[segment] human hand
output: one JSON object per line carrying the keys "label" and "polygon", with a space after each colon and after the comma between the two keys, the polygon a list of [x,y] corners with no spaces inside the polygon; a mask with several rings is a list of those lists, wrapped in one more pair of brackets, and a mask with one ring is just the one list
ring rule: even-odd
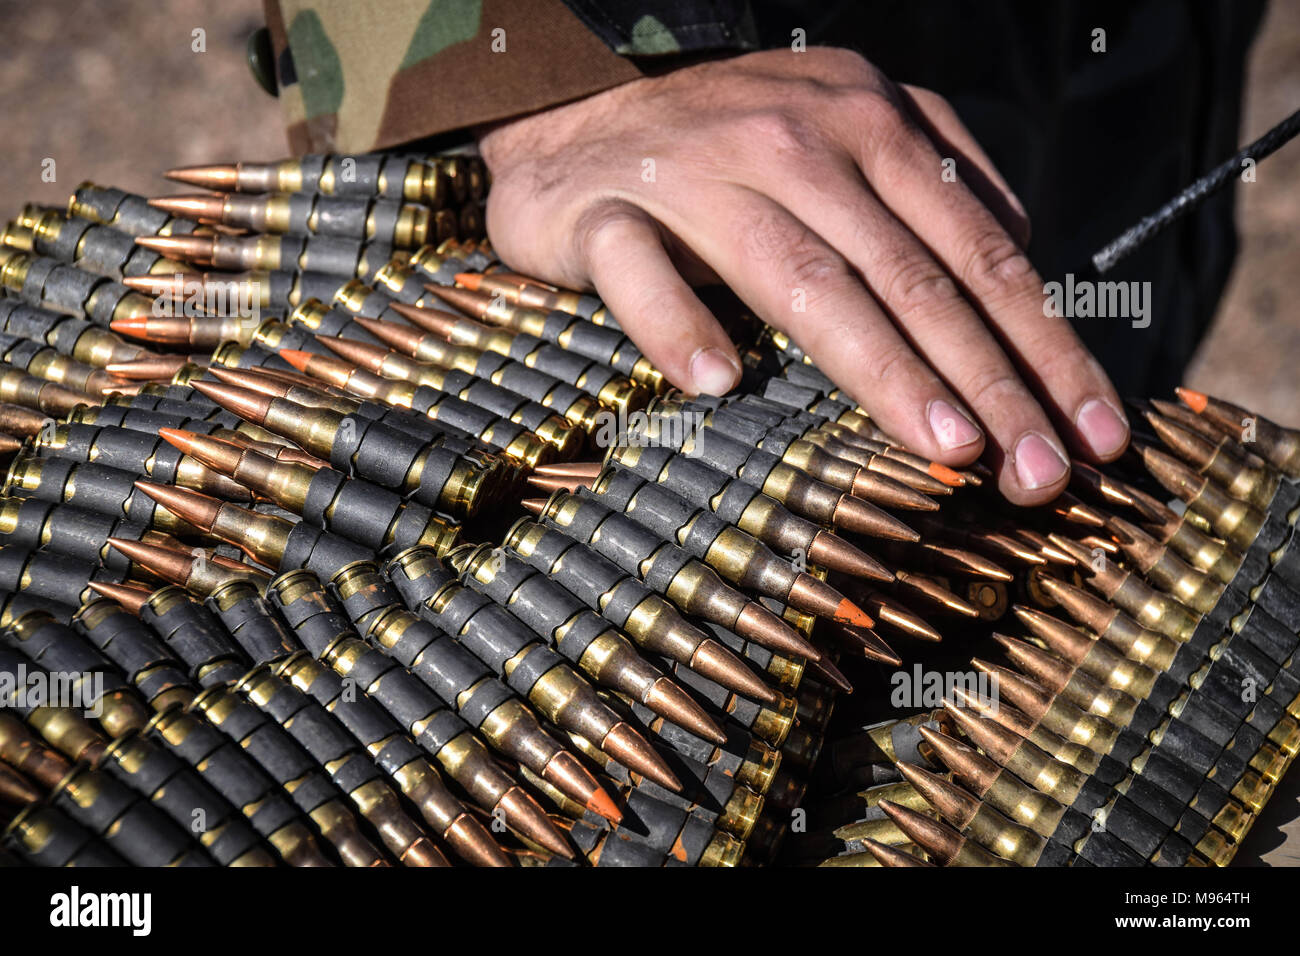
{"label": "human hand", "polygon": [[[628,83],[585,99],[501,124],[480,136],[480,148],[494,178],[486,215],[494,246],[512,267],[566,287],[595,289],[642,351],[676,384],[689,392],[725,393],[739,378],[737,351],[689,286],[721,279],[764,320],[789,335],[888,432],[920,454],[950,465],[968,464],[987,448],[1007,499],[1025,505],[1051,500],[1069,480],[1065,446],[1052,423],[1054,417],[1070,447],[1097,462],[1117,458],[1130,436],[1119,399],[1101,368],[1064,319],[1045,315],[1043,284],[1023,251],[1030,229],[1022,207],[946,101],[933,92],[893,84],[863,58],[842,49],[750,53]],[[942,177],[946,157],[956,159],[956,181]]]}

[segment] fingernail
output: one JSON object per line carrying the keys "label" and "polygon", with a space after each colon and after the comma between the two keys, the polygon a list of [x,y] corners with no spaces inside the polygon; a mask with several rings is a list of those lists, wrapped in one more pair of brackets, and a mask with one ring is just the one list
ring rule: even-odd
{"label": "fingernail", "polygon": [[1075,425],[1095,455],[1102,457],[1120,450],[1129,439],[1129,427],[1122,417],[1108,404],[1098,399],[1093,399],[1084,403],[1080,408],[1075,419]]}
{"label": "fingernail", "polygon": [[731,390],[735,385],[739,371],[735,362],[717,348],[703,348],[696,352],[690,363],[690,373],[694,389],[698,394],[720,396]]}
{"label": "fingernail", "polygon": [[983,432],[966,416],[944,400],[934,400],[929,404],[928,415],[929,424],[936,440],[943,449],[948,450],[963,447],[981,439]]}
{"label": "fingernail", "polygon": [[1046,438],[1031,431],[1021,438],[1015,447],[1013,454],[1018,481],[1024,489],[1031,490],[1050,485],[1058,481],[1066,474],[1068,466],[1064,457]]}

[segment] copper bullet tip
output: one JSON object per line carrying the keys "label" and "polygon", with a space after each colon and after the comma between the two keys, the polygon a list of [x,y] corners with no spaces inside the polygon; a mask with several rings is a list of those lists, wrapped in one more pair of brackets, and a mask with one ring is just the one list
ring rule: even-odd
{"label": "copper bullet tip", "polygon": [[563,462],[559,463],[543,464],[536,467],[533,472],[538,475],[577,478],[596,478],[604,468],[601,462]]}
{"label": "copper bullet tip", "polygon": [[863,838],[861,842],[867,850],[883,867],[892,868],[932,868],[933,864],[923,861],[917,857],[901,849],[883,844],[873,839]]}
{"label": "copper bullet tip", "polygon": [[[225,439],[172,428],[160,428],[159,433],[167,442],[210,468],[234,481],[233,474],[245,458],[250,455],[255,457],[261,453],[256,450]],[[241,499],[227,494],[219,495],[229,500],[250,500],[251,496],[241,484],[240,489],[246,493]]]}
{"label": "copper bullet tip", "polygon": [[[209,372],[222,383],[250,391],[259,395],[275,398],[284,398],[293,386],[288,380],[272,374],[264,368],[250,369],[232,369],[219,366],[210,367]],[[313,386],[321,384],[316,380],[308,378],[308,382]],[[284,373],[294,375],[298,373]]]}
{"label": "copper bullet tip", "polygon": [[632,771],[674,792],[681,792],[681,783],[661,757],[632,726],[620,720],[609,731],[599,745],[600,749]]}
{"label": "copper bullet tip", "polygon": [[1067,660],[1078,663],[1086,657],[1093,645],[1093,638],[1083,631],[1057,618],[1037,610],[1016,605],[1013,610],[1029,632],[1040,639],[1052,652]]}
{"label": "copper bullet tip", "polygon": [[1085,503],[1069,492],[1062,492],[1055,503],[1060,515],[1069,521],[1094,527],[1105,527],[1105,517],[1096,509]]}
{"label": "copper bullet tip", "polygon": [[979,554],[963,549],[926,543],[923,547],[933,554],[942,558],[950,565],[975,576],[1005,582],[1014,581],[1014,576],[995,563]]}
{"label": "copper bullet tip", "polygon": [[425,284],[425,289],[432,293],[442,301],[471,317],[479,318],[485,315],[493,300],[490,295],[463,288],[459,288],[434,284]]}
{"label": "copper bullet tip", "polygon": [[225,409],[257,424],[264,424],[270,408],[272,399],[243,388],[226,384],[197,380],[190,383],[195,389]]}
{"label": "copper bullet tip", "polygon": [[451,863],[442,852],[427,836],[421,835],[405,849],[399,858],[403,865],[413,867],[434,867],[439,868],[450,867]]}
{"label": "copper bullet tip", "polygon": [[537,498],[527,498],[521,500],[520,505],[527,511],[535,515],[541,515],[546,507],[547,499]]}
{"label": "copper bullet tip", "polygon": [[1071,479],[1076,481],[1108,501],[1128,506],[1132,505],[1132,499],[1120,485],[1088,463],[1072,459],[1071,464]]}
{"label": "copper bullet tip", "polygon": [[26,777],[6,764],[0,764],[0,804],[11,804],[19,807],[36,802],[44,798],[45,794],[43,790]]}
{"label": "copper bullet tip", "polygon": [[898,769],[909,784],[948,822],[959,828],[966,827],[979,809],[979,801],[970,794],[936,774],[901,759],[897,764]]}
{"label": "copper bullet tip", "polygon": [[170,215],[193,220],[207,219],[220,222],[224,217],[225,197],[195,194],[188,195],[150,198],[147,203],[154,208],[162,209]]}
{"label": "copper bullet tip", "polygon": [[984,674],[997,679],[1000,697],[1035,720],[1041,719],[1051,705],[1055,695],[1037,681],[1016,670],[989,662],[977,657],[972,657],[971,662],[974,668]]}
{"label": "copper bullet tip", "polygon": [[728,739],[726,735],[695,700],[668,677],[660,677],[652,686],[644,702],[648,708],[699,737],[709,740],[716,744],[723,744]]}
{"label": "copper bullet tip", "polygon": [[927,512],[939,510],[940,504],[936,500],[898,480],[865,467],[860,469],[854,478],[851,495],[888,507]]}
{"label": "copper bullet tip", "polygon": [[[391,308],[416,326],[443,339],[449,339],[454,333],[456,326],[465,319],[449,312],[407,305],[403,303],[393,302]],[[376,332],[377,337],[381,333]]]}
{"label": "copper bullet tip", "polygon": [[191,572],[194,558],[186,554],[131,539],[110,537],[106,540],[115,549],[127,556],[132,562],[170,583],[184,586]]}
{"label": "copper bullet tip", "polygon": [[1092,552],[1084,545],[1079,542],[1058,533],[1050,533],[1048,538],[1052,545],[1067,556],[1082,568],[1090,568],[1093,557]]}
{"label": "copper bullet tip", "polygon": [[935,820],[888,800],[880,800],[879,807],[911,841],[941,863],[946,863],[955,857],[964,843],[964,838],[954,829],[942,821]]}
{"label": "copper bullet tip", "polygon": [[194,433],[186,430],[166,427],[160,427],[158,431],[160,436],[170,444],[177,448],[185,454],[189,455],[193,454],[194,439],[198,436]]}
{"label": "copper bullet tip", "polygon": [[824,657],[819,661],[808,661],[806,665],[807,669],[806,673],[813,678],[836,688],[843,693],[850,695],[853,691],[853,686],[838,668],[828,658]]}
{"label": "copper bullet tip", "polygon": [[[727,648],[711,638],[707,638],[696,647],[688,664],[691,669],[712,680],[742,695],[765,704],[775,703],[779,696],[739,658]],[[545,502],[538,499],[531,499],[544,506]]]}
{"label": "copper bullet tip", "polygon": [[507,790],[496,805],[503,810],[508,823],[522,834],[552,853],[573,860],[574,852],[563,834],[528,793],[516,785]]}
{"label": "copper bullet tip", "polygon": [[751,601],[747,603],[737,619],[735,626],[736,632],[764,646],[783,654],[797,656],[812,660],[819,660],[822,656],[817,649],[782,619],[760,604]]}
{"label": "copper bullet tip", "polygon": [[1146,412],[1145,417],[1159,439],[1182,459],[1190,463],[1199,470],[1211,463],[1217,447],[1200,435],[1154,412]]}
{"label": "copper bullet tip", "polygon": [[1100,597],[1058,579],[1044,575],[1039,578],[1040,585],[1071,617],[1099,635],[1105,631],[1120,612]]}
{"label": "copper bullet tip", "polygon": [[983,796],[999,774],[995,762],[988,757],[977,753],[973,748],[941,731],[921,725],[917,730],[924,741],[934,752],[944,766],[948,768],[963,785],[971,787],[973,792]]}
{"label": "copper bullet tip", "polygon": [[[97,593],[117,603],[130,612],[138,615],[148,600],[151,592],[145,589],[126,585],[95,581],[89,581],[89,587]],[[109,541],[117,549],[117,544],[110,537]]]}
{"label": "copper bullet tip", "polygon": [[1181,462],[1169,455],[1151,446],[1135,442],[1134,445],[1151,475],[1170,493],[1185,499],[1193,497],[1201,490],[1208,479],[1199,476]]}
{"label": "copper bullet tip", "polygon": [[865,501],[847,494],[842,496],[835,508],[832,519],[834,524],[864,535],[908,542],[914,542],[920,539],[919,533],[883,510]]}
{"label": "copper bullet tip", "polygon": [[18,405],[0,402],[0,430],[12,438],[21,438],[36,437],[52,418],[43,411]]}
{"label": "copper bullet tip", "polygon": [[997,532],[975,532],[973,538],[979,542],[990,548],[994,549],[1023,563],[1035,566],[1043,566],[1047,564],[1047,559],[1024,545],[1008,535]]}
{"label": "copper bullet tip", "polygon": [[147,356],[123,362],[110,362],[105,367],[105,372],[136,382],[147,382],[168,379],[189,363],[188,357],[180,355],[159,355]]}
{"label": "copper bullet tip", "polygon": [[207,165],[174,168],[164,172],[164,177],[173,181],[218,192],[230,192],[238,189],[238,164],[213,164]]}
{"label": "copper bullet tip", "polygon": [[514,859],[497,844],[486,827],[476,818],[468,813],[462,813],[442,834],[444,840],[459,857],[471,865],[485,867],[514,867]]}
{"label": "copper bullet tip", "polygon": [[193,491],[170,485],[164,485],[144,480],[138,480],[133,483],[135,487],[161,505],[177,517],[205,531],[211,530],[223,505],[221,500]]}
{"label": "copper bullet tip", "polygon": [[866,658],[894,666],[900,666],[903,662],[901,657],[883,640],[871,629],[861,628],[845,625],[839,625],[839,632],[853,642]]}
{"label": "copper bullet tip", "polygon": [[896,580],[948,611],[967,617],[975,618],[980,615],[977,609],[937,582],[923,575],[899,570],[896,574]]}
{"label": "copper bullet tip", "polygon": [[[382,341],[397,350],[409,356],[416,354],[419,342],[424,337],[422,332],[407,326],[355,315],[352,320]],[[399,303],[391,303],[396,310]]]}
{"label": "copper bullet tip", "polygon": [[[808,560],[811,564],[865,579],[889,582],[894,580],[893,572],[848,541],[829,531],[823,530],[817,532],[808,549]],[[597,470],[600,465],[594,463]]]}
{"label": "copper bullet tip", "polygon": [[135,243],[170,259],[184,261],[205,266],[212,266],[215,241],[212,237],[190,236],[143,236],[135,238]]}
{"label": "copper bullet tip", "polygon": [[563,490],[572,492],[581,487],[590,488],[594,483],[594,479],[573,478],[535,474],[527,477],[527,483],[542,490],[549,491]]}
{"label": "copper bullet tip", "polygon": [[880,622],[911,638],[933,642],[941,642],[942,635],[918,615],[894,600],[873,592],[868,602]]}
{"label": "copper bullet tip", "polygon": [[[988,708],[962,692],[955,694],[959,701],[944,699],[943,706],[945,713],[962,732],[994,762],[1000,766],[1006,765],[1026,739],[1014,730],[1001,724],[983,712]],[[1008,704],[1001,708],[1009,713],[1011,709]]]}
{"label": "copper bullet tip", "polygon": [[393,350],[352,339],[330,336],[317,336],[317,341],[345,360],[361,368],[378,373],[383,366],[385,358],[391,354]]}
{"label": "copper bullet tip", "polygon": [[998,644],[1005,650],[1009,650],[1020,646],[1022,642],[1007,635],[994,631],[989,635],[994,642]]}
{"label": "copper bullet tip", "polygon": [[204,277],[202,273],[185,273],[132,276],[124,277],[120,282],[134,290],[151,296],[178,296],[183,295],[187,287],[192,288],[203,283]]}

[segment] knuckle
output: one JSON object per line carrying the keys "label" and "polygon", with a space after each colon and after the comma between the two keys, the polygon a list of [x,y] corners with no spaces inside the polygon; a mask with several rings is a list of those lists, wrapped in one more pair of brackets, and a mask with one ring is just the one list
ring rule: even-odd
{"label": "knuckle", "polygon": [[961,392],[971,407],[987,409],[1003,407],[1005,403],[1026,398],[1025,388],[1011,369],[999,366],[986,367],[969,376]]}
{"label": "knuckle", "polygon": [[863,56],[855,51],[840,47],[819,47],[816,51],[820,61],[829,70],[846,81],[858,83],[876,83],[880,82],[881,72]]}
{"label": "knuckle", "polygon": [[1017,287],[1022,285],[1035,274],[1033,267],[1023,250],[1000,228],[990,228],[978,234],[967,243],[961,274],[972,285],[983,288]]}
{"label": "knuckle", "polygon": [[770,108],[756,111],[743,119],[744,133],[750,142],[761,144],[765,152],[769,151],[774,155],[800,161],[806,158],[813,150],[816,144],[816,137],[812,128],[808,123],[788,110],[781,108]]}
{"label": "knuckle", "polygon": [[864,155],[885,155],[910,149],[917,131],[892,90],[887,87],[869,86],[850,89],[841,95],[839,114],[848,119],[847,125],[857,139]]}
{"label": "knuckle", "polygon": [[886,278],[880,290],[883,299],[897,317],[922,312],[943,312],[961,299],[960,294],[954,281],[934,263],[923,257],[908,256],[900,257],[885,270]]}
{"label": "knuckle", "polygon": [[788,219],[774,210],[768,210],[736,220],[733,225],[740,239],[745,257],[762,265],[771,265],[788,260],[789,251],[793,244],[794,233]]}
{"label": "knuckle", "polygon": [[908,126],[905,116],[896,99],[888,90],[876,87],[854,88],[847,93],[848,104],[853,114],[863,129],[871,133],[876,140],[887,141],[901,136]]}
{"label": "knuckle", "polygon": [[616,249],[632,230],[640,228],[644,222],[643,214],[638,210],[623,203],[604,202],[590,205],[576,219],[572,234],[579,249],[588,259],[610,249]]}
{"label": "knuckle", "polygon": [[829,248],[818,242],[803,242],[789,252],[786,259],[786,272],[789,283],[794,287],[809,289],[809,299],[815,296],[823,296],[839,287],[852,278],[852,271],[846,260]]}
{"label": "knuckle", "polygon": [[922,376],[917,374],[919,362],[907,346],[899,343],[880,350],[874,353],[867,363],[871,378],[876,381],[883,382],[894,380],[914,385],[923,380]]}

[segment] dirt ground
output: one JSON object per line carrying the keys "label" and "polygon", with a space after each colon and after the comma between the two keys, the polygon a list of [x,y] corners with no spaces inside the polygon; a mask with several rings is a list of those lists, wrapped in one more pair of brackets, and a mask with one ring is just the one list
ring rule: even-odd
{"label": "dirt ground", "polygon": [[[179,191],[157,175],[168,166],[237,159],[273,158],[287,152],[277,103],[253,82],[244,59],[245,40],[263,22],[259,0],[88,3],[76,0],[8,5],[0,35],[0,87],[7,140],[0,163],[0,212],[7,220],[27,201],[63,205],[77,184],[86,178],[147,194]],[[1259,165],[1257,182],[1238,189],[1241,255],[1215,325],[1188,372],[1189,383],[1291,424],[1300,423],[1300,267],[1300,142],[1294,142]],[[1272,4],[1252,56],[1242,143],[1254,138],[1300,104],[1300,3],[1284,0]],[[1269,807],[1240,860],[1300,865],[1300,774],[1292,773]],[[196,52],[195,30],[203,29],[206,52]],[[42,180],[49,159],[54,161],[54,182]]]}

